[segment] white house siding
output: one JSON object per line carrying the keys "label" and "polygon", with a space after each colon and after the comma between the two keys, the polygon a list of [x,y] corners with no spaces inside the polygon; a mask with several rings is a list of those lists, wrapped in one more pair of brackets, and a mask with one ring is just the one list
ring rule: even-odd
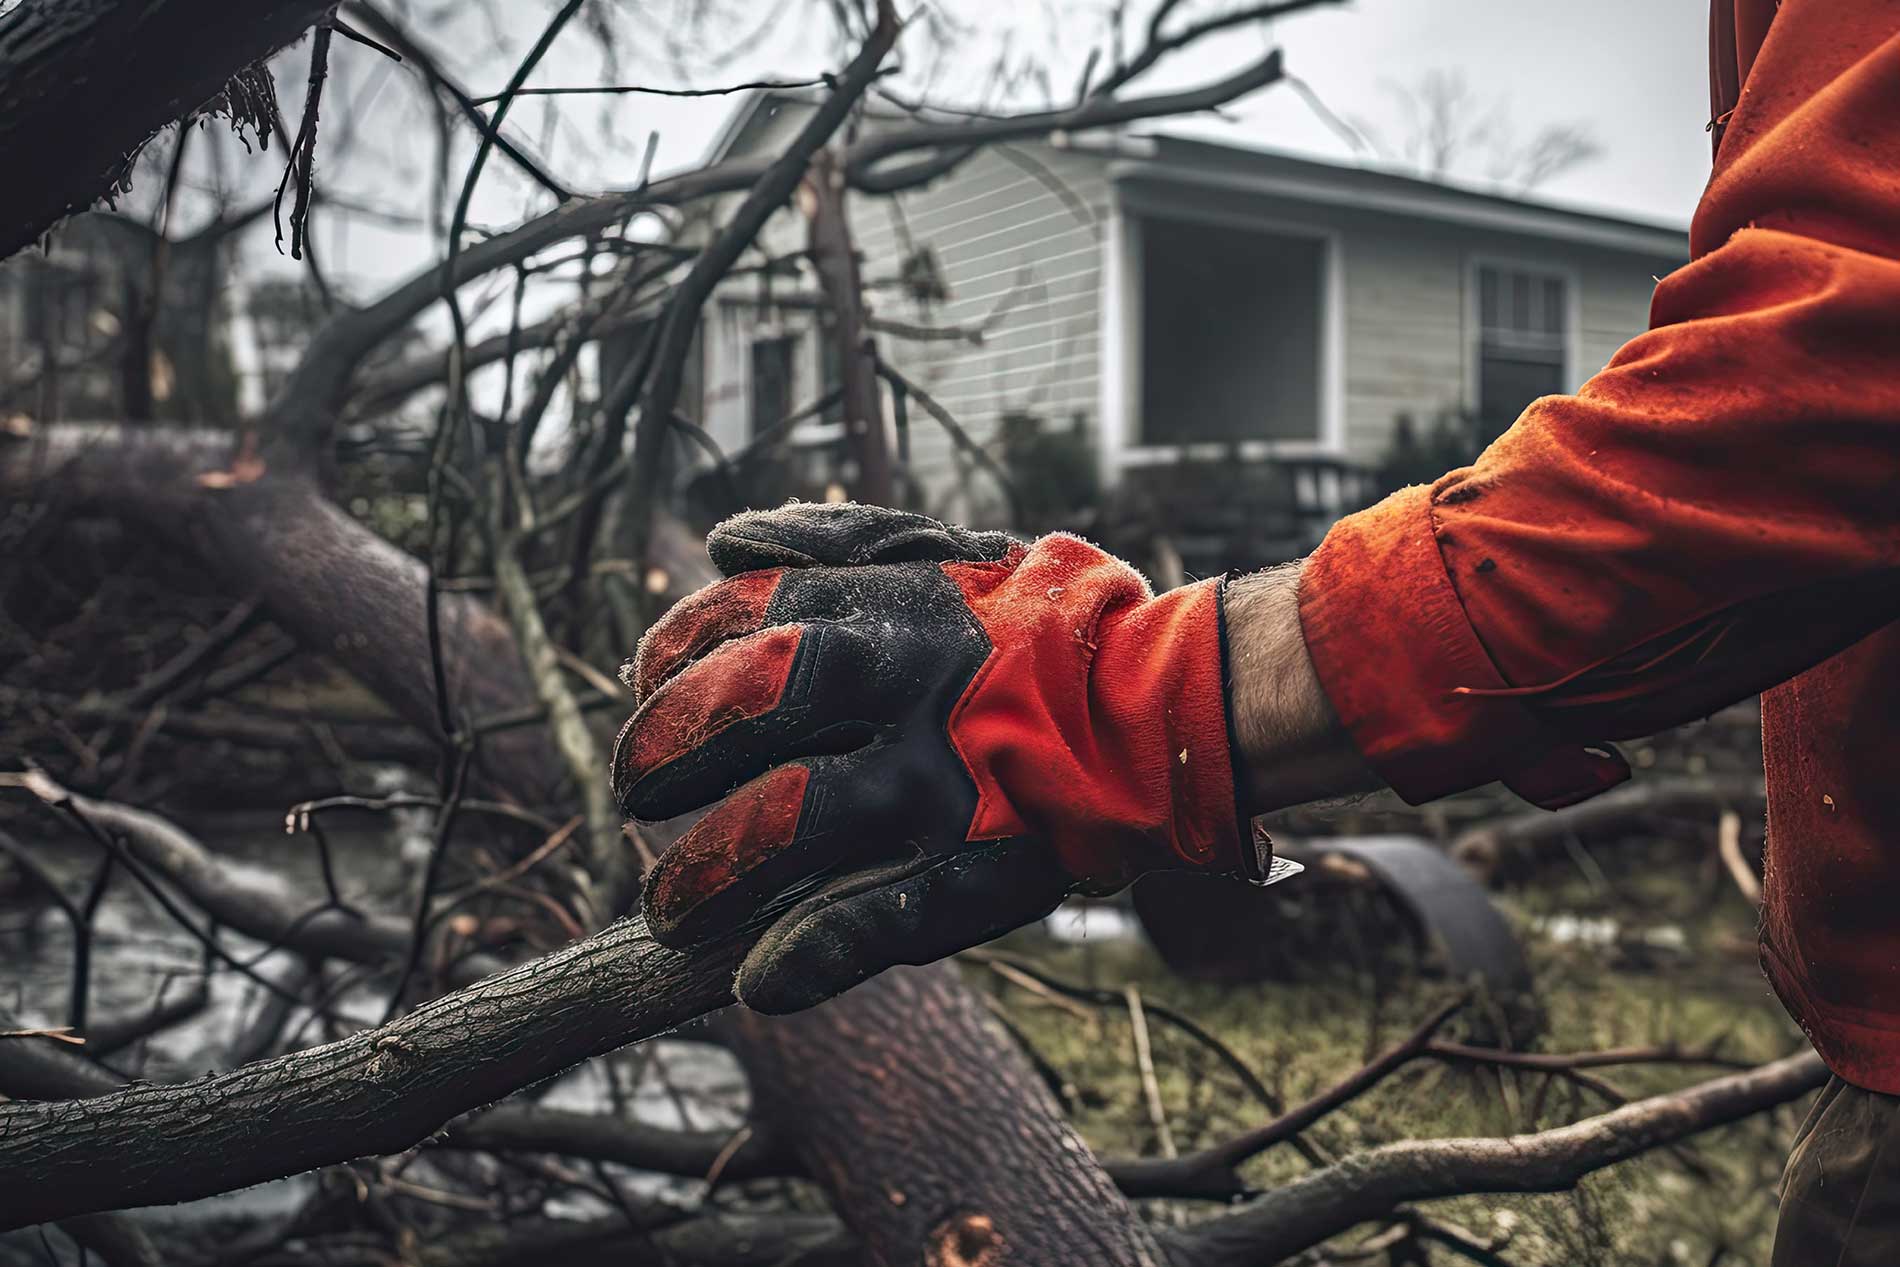
{"label": "white house siding", "polygon": [[[884,333],[879,342],[892,363],[945,407],[979,444],[992,441],[1000,418],[1013,411],[1030,412],[1062,425],[1078,415],[1093,428],[1099,407],[1101,251],[1109,204],[1104,162],[1098,155],[1037,144],[980,152],[947,180],[890,198],[856,198],[850,206],[867,281],[893,277],[911,249],[932,251],[949,294],[943,303],[921,303],[897,290],[874,290],[868,298],[875,315],[915,325],[986,328],[980,345],[961,340],[912,340]],[[996,491],[980,472],[965,474],[949,435],[914,406],[910,409],[912,470],[942,513],[970,519],[997,509]]]}
{"label": "white house siding", "polygon": [[[1170,181],[1167,170],[1144,164],[1133,175],[1090,144],[1062,148],[1041,142],[984,151],[929,187],[888,198],[853,196],[849,211],[868,283],[893,278],[911,248],[930,248],[950,294],[942,303],[921,303],[894,289],[873,289],[867,296],[876,316],[919,325],[963,327],[982,324],[1013,291],[1016,296],[979,345],[878,336],[885,355],[944,405],[979,443],[993,439],[1001,416],[1020,409],[1060,424],[1081,416],[1091,428],[1135,426],[1131,418],[1102,419],[1104,265],[1114,247],[1114,216],[1176,214],[1311,230],[1331,238],[1337,251],[1338,429],[1342,457],[1373,464],[1385,453],[1401,412],[1420,418],[1475,405],[1475,312],[1469,298],[1475,261],[1483,257],[1562,270],[1572,284],[1570,378],[1576,387],[1645,326],[1654,279],[1681,260],[1398,214]],[[705,328],[706,424],[723,445],[745,440],[750,342],[758,336],[756,310],[729,303],[734,294],[755,294],[756,282],[742,279],[725,286]],[[910,410],[912,470],[938,513],[981,521],[1001,506],[981,472],[970,472],[944,431],[914,407]],[[795,106],[754,122],[735,146],[741,152],[778,151],[804,114]],[[803,218],[788,210],[773,218],[762,243],[775,256],[803,247]],[[818,362],[812,353],[796,367],[793,397],[803,403],[819,394]],[[1244,181],[1252,159],[1236,154],[1232,171]]]}
{"label": "white house siding", "polygon": [[1162,178],[1127,181],[1126,204],[1143,214],[1180,214],[1332,235],[1341,258],[1340,295],[1345,311],[1340,369],[1344,400],[1343,455],[1354,461],[1376,463],[1389,446],[1397,417],[1406,412],[1426,423],[1437,413],[1475,406],[1475,319],[1468,301],[1475,260],[1500,259],[1563,272],[1574,286],[1572,388],[1600,368],[1622,343],[1645,328],[1653,276],[1674,266],[1672,261],[1422,219],[1220,190],[1169,187]]}
{"label": "white house siding", "polygon": [[1578,259],[1587,281],[1581,296],[1579,359],[1580,378],[1586,378],[1604,367],[1625,342],[1647,328],[1649,306],[1657,281],[1686,260],[1657,257],[1652,259],[1607,253],[1579,252]]}

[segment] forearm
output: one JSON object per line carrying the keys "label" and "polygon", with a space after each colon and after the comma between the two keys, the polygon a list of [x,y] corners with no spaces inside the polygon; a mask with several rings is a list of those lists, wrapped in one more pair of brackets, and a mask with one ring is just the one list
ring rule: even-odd
{"label": "forearm", "polygon": [[1235,771],[1236,783],[1247,809],[1257,812],[1371,790],[1381,785],[1358,753],[1324,693],[1303,639],[1298,604],[1299,562],[1229,581],[1223,598],[1232,681],[1230,704],[1242,768]]}

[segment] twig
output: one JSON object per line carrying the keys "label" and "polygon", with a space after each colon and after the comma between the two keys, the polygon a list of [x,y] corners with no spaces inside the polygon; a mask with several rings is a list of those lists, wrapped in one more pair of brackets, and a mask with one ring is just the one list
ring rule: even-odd
{"label": "twig", "polygon": [[[753,90],[764,91],[793,90],[824,86],[836,86],[836,76],[828,74],[819,77],[801,80],[760,80],[710,88],[663,88],[639,85],[610,85],[522,88],[516,96],[539,96],[635,94],[682,98],[696,98],[729,95]],[[483,105],[495,101],[496,97],[474,98],[474,104]]]}
{"label": "twig", "polygon": [[1822,1085],[1829,1074],[1819,1058],[1810,1051],[1681,1090],[1647,1098],[1564,1127],[1515,1137],[1400,1142],[1361,1153],[1268,1192],[1242,1211],[1166,1234],[1168,1248],[1199,1267],[1242,1267],[1278,1261],[1363,1222],[1387,1216],[1399,1204],[1481,1192],[1545,1192],[1566,1190],[1588,1173],[1795,1099]]}
{"label": "twig", "polygon": [[246,632],[257,618],[258,604],[255,599],[245,599],[234,605],[216,624],[157,669],[133,686],[116,702],[128,709],[141,707],[157,700],[196,669],[205,659],[216,654]]}
{"label": "twig", "polygon": [[1222,12],[1190,25],[1173,35],[1165,35],[1160,28],[1180,0],[1165,0],[1156,10],[1150,22],[1147,44],[1129,62],[1113,70],[1098,83],[1089,95],[1090,99],[1106,98],[1144,73],[1167,55],[1209,35],[1239,26],[1267,21],[1339,0],[1280,0]]}
{"label": "twig", "polygon": [[1761,882],[1741,853],[1741,818],[1733,809],[1724,809],[1719,817],[1717,836],[1719,857],[1742,895],[1753,905],[1759,907],[1762,900]]}
{"label": "twig", "polygon": [[1025,522],[1023,502],[1013,478],[997,459],[973,439],[948,410],[932,396],[906,377],[886,360],[880,357],[877,363],[878,373],[896,389],[900,390],[913,400],[942,427],[960,449],[969,454],[988,472],[1004,494],[1009,504],[1013,522],[1020,524]]}
{"label": "twig", "polygon": [[[427,80],[452,99],[468,121],[480,131],[490,125],[466,91],[443,71],[439,60],[420,45],[395,21],[370,4],[356,3],[346,6],[350,15],[372,29],[394,48],[374,45],[400,61],[406,56]],[[497,130],[495,146],[528,176],[563,203],[573,197],[572,192],[546,171],[541,164]],[[338,23],[338,31],[365,43],[368,39]]]}
{"label": "twig", "polygon": [[[279,216],[285,191],[294,181],[296,193],[290,218],[291,234],[290,256],[302,260],[314,175],[314,155],[321,98],[328,71],[328,58],[333,30],[328,20],[317,24],[313,39],[303,114],[298,132],[291,144],[286,168],[277,190],[273,214]],[[276,244],[282,250],[283,232],[280,218],[277,223]]]}
{"label": "twig", "polygon": [[438,810],[432,831],[431,849],[418,890],[412,921],[412,931],[405,959],[389,1000],[382,1024],[388,1024],[402,1005],[409,984],[419,963],[431,924],[429,917],[431,903],[446,855],[453,827],[466,787],[475,747],[471,742],[462,747],[457,757],[448,792]]}
{"label": "twig", "polygon": [[1131,982],[1123,989],[1133,1034],[1136,1063],[1150,1120],[1156,1132],[1158,1144],[1164,1157],[1174,1159],[1178,1154],[1162,1101],[1151,1052],[1147,1024],[1138,987]]}

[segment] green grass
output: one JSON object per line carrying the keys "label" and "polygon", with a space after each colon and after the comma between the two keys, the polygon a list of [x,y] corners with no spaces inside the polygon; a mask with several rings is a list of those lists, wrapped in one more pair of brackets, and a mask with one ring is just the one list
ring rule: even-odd
{"label": "green grass", "polygon": [[[1800,1035],[1769,992],[1752,959],[1753,912],[1705,868],[1666,854],[1613,874],[1617,892],[1593,888],[1578,872],[1540,876],[1540,887],[1500,899],[1525,936],[1548,1028],[1534,1046],[1552,1052],[1673,1043],[1752,1060],[1773,1059],[1799,1047]],[[1464,1198],[1432,1204],[1428,1212],[1486,1237],[1510,1228],[1506,1260],[1521,1265],[1659,1264],[1764,1263],[1772,1240],[1775,1181],[1804,1103],[1700,1136],[1678,1155],[1656,1152],[1591,1177],[1574,1194]],[[1400,1037],[1456,989],[1392,955],[1374,970],[1308,969],[1290,981],[1233,986],[1191,982],[1172,974],[1139,939],[1075,946],[1023,935],[1007,947],[1068,980],[1119,990],[1125,983],[1192,1016],[1240,1056],[1286,1102],[1296,1102],[1330,1085]],[[1506,1134],[1558,1125],[1609,1107],[1590,1091],[1537,1074],[1479,1071],[1420,1060],[1315,1127],[1309,1136],[1335,1155],[1399,1139]],[[1156,1154],[1158,1144],[1137,1077],[1132,1029],[1124,1008],[1060,1008],[974,964],[965,971],[997,996],[1027,1040],[1074,1088],[1074,1120],[1098,1154]],[[1181,1152],[1220,1141],[1268,1117],[1212,1054],[1179,1031],[1150,1018],[1154,1058],[1170,1129]],[[1635,924],[1674,926],[1680,943],[1657,954],[1558,942],[1535,931],[1540,918],[1556,913],[1621,916]],[[1719,1069],[1633,1065],[1602,1071],[1606,1080],[1631,1099],[1718,1075]],[[1309,1167],[1283,1145],[1247,1165],[1245,1177],[1262,1188],[1286,1181]],[[1150,1209],[1161,1220],[1186,1220],[1214,1212],[1207,1204],[1166,1202]],[[1444,1030],[1446,1037],[1471,1037],[1471,1023],[1460,1018]],[[1377,1229],[1363,1228],[1335,1244],[1343,1249]],[[1433,1262],[1463,1261],[1437,1249]]]}

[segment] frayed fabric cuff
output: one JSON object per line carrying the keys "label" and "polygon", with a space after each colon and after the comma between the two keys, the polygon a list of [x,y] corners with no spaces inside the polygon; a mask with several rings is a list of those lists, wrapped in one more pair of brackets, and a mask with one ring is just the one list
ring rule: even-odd
{"label": "frayed fabric cuff", "polygon": [[1407,802],[1417,804],[1501,778],[1534,803],[1555,808],[1593,795],[1627,778],[1627,768],[1613,752],[1560,741],[1521,697],[1484,694],[1509,688],[1487,653],[1452,583],[1439,548],[1430,486],[1413,486],[1337,523],[1303,568],[1299,597],[1303,633],[1320,683],[1367,764]]}

